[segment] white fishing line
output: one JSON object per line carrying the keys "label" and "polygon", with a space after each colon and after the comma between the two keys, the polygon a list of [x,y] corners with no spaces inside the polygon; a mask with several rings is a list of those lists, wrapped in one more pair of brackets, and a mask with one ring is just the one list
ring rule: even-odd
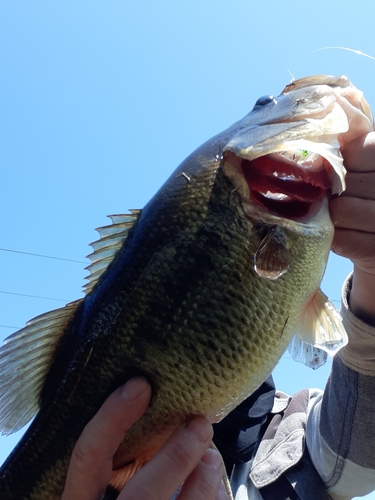
{"label": "white fishing line", "polygon": [[314,53],[326,50],[341,50],[351,52],[361,56],[366,57],[370,59],[375,61],[375,57],[359,50],[353,49],[347,47],[339,46],[329,46],[325,47],[322,47],[314,50],[310,52],[305,56],[301,59],[295,67],[293,72],[291,72],[287,67],[287,70],[292,79],[290,83],[292,83],[295,79],[295,74],[297,69],[301,64],[304,61]]}

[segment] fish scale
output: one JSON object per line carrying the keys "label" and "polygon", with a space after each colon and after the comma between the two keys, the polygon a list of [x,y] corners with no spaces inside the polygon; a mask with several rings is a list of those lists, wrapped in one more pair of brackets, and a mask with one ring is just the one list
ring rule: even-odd
{"label": "fish scale", "polygon": [[[347,341],[337,315],[325,304],[319,285],[325,269],[333,233],[328,207],[329,192],[319,201],[311,201],[307,216],[286,218],[259,205],[251,197],[251,163],[252,139],[261,137],[261,130],[254,134],[254,116],[269,134],[258,104],[247,117],[205,143],[183,162],[142,210],[112,217],[112,226],[99,229],[101,240],[93,244],[91,275],[85,298],[68,305],[55,315],[36,318],[16,335],[10,337],[0,351],[0,372],[4,380],[0,388],[0,402],[7,410],[0,409],[0,425],[4,432],[11,432],[26,423],[12,397],[14,386],[29,415],[37,403],[40,409],[25,435],[0,470],[0,497],[4,500],[60,499],[72,450],[85,425],[98,410],[108,395],[132,376],[143,375],[150,381],[153,391],[151,404],[144,415],[127,433],[114,458],[111,484],[119,489],[133,473],[153,456],[177,425],[193,414],[204,415],[213,422],[219,421],[258,387],[272,370],[301,324],[311,324],[305,319],[314,316],[314,332],[322,335],[322,325],[331,324],[326,336],[308,342],[327,350],[336,350]],[[28,383],[33,386],[33,366],[39,363],[38,353],[22,351],[22,345],[32,332],[43,349],[43,371],[36,378],[34,391],[22,392],[21,374],[17,376],[16,368],[22,366]],[[272,107],[283,101],[283,95],[276,101],[264,100],[267,119],[272,121],[273,138],[266,141],[264,156],[280,150],[280,140],[288,150],[287,127],[284,122],[277,137]],[[342,163],[338,148],[323,134],[323,146],[318,143],[319,154],[327,154],[334,165],[331,174],[338,186],[342,180]],[[331,77],[331,85],[311,92],[311,98],[318,101],[319,116],[324,116],[324,104],[335,99],[335,91],[348,83]],[[305,118],[302,103],[298,104],[298,117],[303,123],[303,141],[314,107],[307,101]],[[279,109],[293,113],[293,91],[287,91],[287,103]],[[296,147],[298,118],[292,124],[292,149]],[[250,171],[243,174],[241,163],[244,158]],[[363,129],[368,126],[368,116],[364,112]],[[336,128],[342,133],[344,125],[340,122]],[[340,112],[336,120],[342,120],[345,113]],[[16,359],[14,351],[21,353]]]}

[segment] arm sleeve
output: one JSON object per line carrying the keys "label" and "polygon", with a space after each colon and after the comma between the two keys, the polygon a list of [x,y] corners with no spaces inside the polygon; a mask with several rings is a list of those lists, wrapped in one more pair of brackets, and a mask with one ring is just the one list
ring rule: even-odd
{"label": "arm sleeve", "polygon": [[311,400],[306,434],[307,446],[314,465],[327,487],[332,499],[349,499],[367,494],[375,489],[375,329],[355,317],[349,309],[348,304],[351,282],[350,278],[344,284],[341,313],[350,342],[334,357],[332,370],[323,394]]}

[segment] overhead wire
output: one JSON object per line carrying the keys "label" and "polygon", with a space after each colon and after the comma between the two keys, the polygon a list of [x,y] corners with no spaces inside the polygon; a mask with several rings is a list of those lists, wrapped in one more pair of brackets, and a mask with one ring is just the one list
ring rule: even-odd
{"label": "overhead wire", "polygon": [[13,295],[31,298],[34,298],[48,300],[64,302],[68,302],[68,300],[66,299],[62,299],[49,297],[33,295],[20,293],[5,291],[0,290],[0,293],[3,294]]}
{"label": "overhead wire", "polygon": [[[81,261],[79,260],[60,257],[23,251],[6,248],[0,248],[0,251],[19,254],[48,259],[70,262],[72,263],[87,264],[87,261]],[[0,293],[9,295],[46,300],[57,301],[66,303],[70,300],[65,299],[43,296],[13,292],[2,290],[0,290]],[[0,328],[17,329],[23,328],[19,326],[6,325],[0,324]]]}
{"label": "overhead wire", "polygon": [[51,259],[65,261],[83,264],[86,264],[86,261],[82,261],[78,260],[59,257],[40,254],[10,249],[4,248],[0,248],[0,251],[8,252],[27,255],[38,257]]}
{"label": "overhead wire", "polygon": [[[37,257],[57,260],[70,262],[75,263],[86,264],[87,262],[78,260],[59,257],[53,256],[22,251],[5,248],[0,248],[0,251],[15,253],[23,255],[28,255]],[[0,290],[0,293],[3,294],[39,299],[63,302],[70,302],[66,299],[55,298],[35,295],[19,293]],[[4,328],[17,329],[22,327],[20,327],[0,324],[0,328]],[[331,302],[340,303],[342,302],[339,300],[331,299]]]}

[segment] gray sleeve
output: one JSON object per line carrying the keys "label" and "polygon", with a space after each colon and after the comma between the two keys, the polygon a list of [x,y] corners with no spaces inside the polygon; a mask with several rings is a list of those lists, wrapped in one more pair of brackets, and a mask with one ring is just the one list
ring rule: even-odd
{"label": "gray sleeve", "polygon": [[333,499],[349,499],[367,494],[375,489],[375,329],[364,323],[354,316],[349,309],[347,298],[350,291],[350,278],[344,285],[341,315],[349,338],[349,344],[340,351],[333,361],[332,371],[323,394],[311,400],[306,436],[307,444],[313,463],[325,483]]}

